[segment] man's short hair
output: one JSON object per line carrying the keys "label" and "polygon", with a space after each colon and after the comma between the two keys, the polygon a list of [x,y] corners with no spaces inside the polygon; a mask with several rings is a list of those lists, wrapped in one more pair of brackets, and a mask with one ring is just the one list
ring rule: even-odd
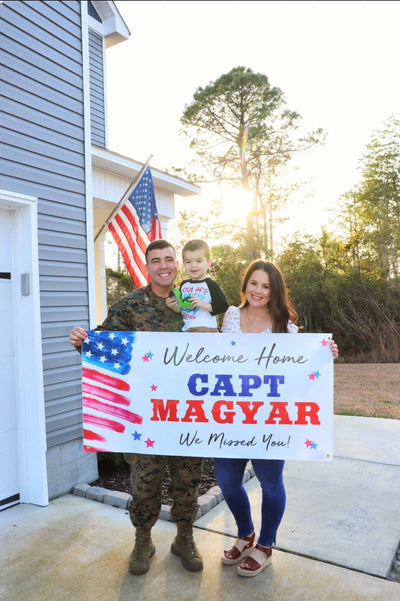
{"label": "man's short hair", "polygon": [[205,255],[208,261],[209,259],[210,261],[210,249],[207,243],[204,241],[200,239],[195,239],[187,242],[184,246],[182,250],[182,257],[184,257],[184,255],[185,251],[189,251],[204,250]]}
{"label": "man's short hair", "polygon": [[148,253],[151,251],[156,249],[159,250],[170,247],[174,252],[176,256],[176,252],[174,246],[166,240],[164,239],[158,239],[153,241],[148,245],[148,246],[145,253],[146,263],[148,263]]}

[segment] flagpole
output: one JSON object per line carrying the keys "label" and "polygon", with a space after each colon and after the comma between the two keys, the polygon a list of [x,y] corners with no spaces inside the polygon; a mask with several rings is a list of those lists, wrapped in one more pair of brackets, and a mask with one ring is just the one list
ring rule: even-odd
{"label": "flagpole", "polygon": [[134,190],[137,184],[140,180],[145,170],[148,166],[150,162],[153,157],[152,153],[146,162],[133,182],[128,187],[122,196],[120,200],[108,217],[94,238],[94,243],[111,220],[114,215],[118,210],[123,201],[129,196],[130,192]]}

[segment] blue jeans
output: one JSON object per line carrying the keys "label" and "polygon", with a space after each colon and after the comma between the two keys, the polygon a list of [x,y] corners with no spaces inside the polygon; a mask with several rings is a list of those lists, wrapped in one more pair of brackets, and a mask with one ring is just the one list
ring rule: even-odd
{"label": "blue jeans", "polygon": [[[276,533],[284,513],[286,501],[286,496],[283,479],[284,460],[276,460],[254,459],[252,463],[255,474],[260,482],[262,490],[261,525],[261,531],[257,542],[263,546],[270,546],[276,543]],[[243,475],[247,464],[247,459],[214,458],[214,466],[216,479],[226,501],[236,521],[239,537],[249,536],[254,530],[249,499],[246,491],[242,484]]]}

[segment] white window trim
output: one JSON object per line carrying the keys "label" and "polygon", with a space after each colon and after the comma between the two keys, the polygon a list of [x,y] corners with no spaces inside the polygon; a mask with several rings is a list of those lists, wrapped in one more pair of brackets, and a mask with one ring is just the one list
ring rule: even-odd
{"label": "white window trim", "polygon": [[[40,304],[37,221],[37,198],[0,189],[0,207],[14,213],[14,233],[11,253],[12,257],[14,320],[14,337],[16,380],[17,431],[20,485],[20,501],[44,506],[48,504],[48,491],[46,457],[46,440],[44,398]],[[29,286],[29,295],[21,296],[21,274],[28,274]]]}

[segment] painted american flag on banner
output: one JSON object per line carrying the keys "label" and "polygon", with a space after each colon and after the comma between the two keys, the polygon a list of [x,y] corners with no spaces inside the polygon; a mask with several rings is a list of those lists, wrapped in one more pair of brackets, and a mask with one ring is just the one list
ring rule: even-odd
{"label": "painted american flag on banner", "polygon": [[131,368],[130,362],[136,337],[134,332],[101,332],[101,338],[98,331],[88,331],[88,337],[82,342],[82,389],[83,411],[83,434],[85,451],[98,452],[108,450],[108,437],[124,433],[127,426],[142,423],[142,416],[130,409],[131,401],[126,395],[130,389],[130,385],[125,379]]}
{"label": "painted american flag on banner", "polygon": [[151,241],[161,238],[161,229],[157,209],[152,174],[148,166],[132,192],[128,191],[127,196],[116,213],[108,223],[108,227],[122,255],[128,270],[136,286],[140,287],[145,285],[150,281],[145,264],[145,252],[148,245]]}

